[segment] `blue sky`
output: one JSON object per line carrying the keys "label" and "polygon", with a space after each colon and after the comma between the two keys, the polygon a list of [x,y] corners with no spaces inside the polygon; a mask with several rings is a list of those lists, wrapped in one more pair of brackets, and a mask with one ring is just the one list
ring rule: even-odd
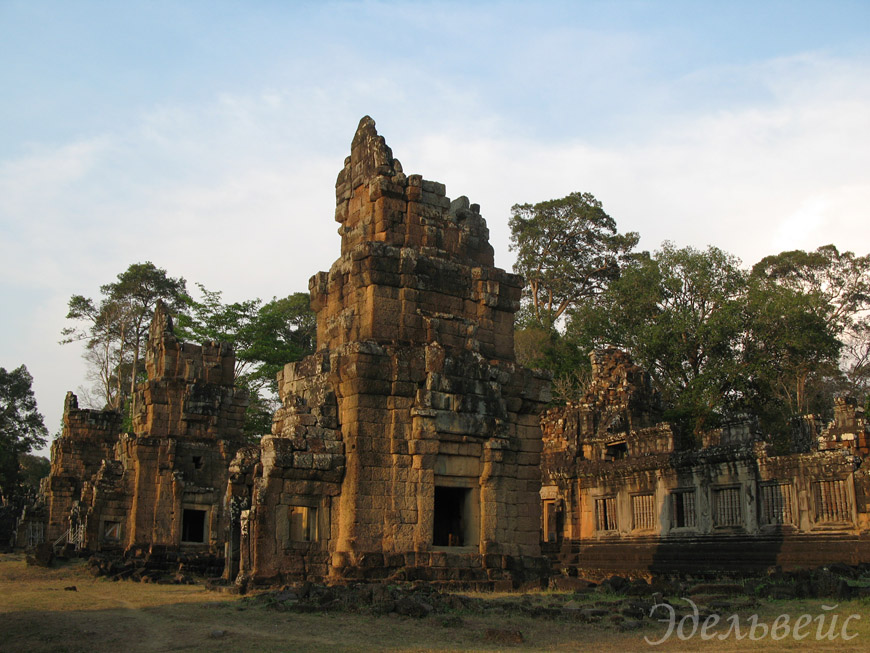
{"label": "blue sky", "polygon": [[446,183],[449,196],[467,195],[483,207],[500,267],[510,268],[507,221],[512,203],[542,201],[580,190],[594,193],[622,228],[640,231],[642,248],[655,250],[665,238],[682,245],[723,247],[750,265],[766,254],[830,243],[864,254],[870,251],[870,232],[865,225],[870,192],[870,2],[185,2],[53,2],[0,0],[0,298],[0,365],[9,369],[25,362],[34,376],[39,406],[52,433],[58,428],[64,392],[87,384],[79,348],[57,344],[70,294],[90,295],[133,262],[150,260],[173,274],[224,292],[227,299],[268,298],[306,289],[309,276],[330,266],[340,250],[333,215],[333,185],[360,116],[370,114],[408,172]]}

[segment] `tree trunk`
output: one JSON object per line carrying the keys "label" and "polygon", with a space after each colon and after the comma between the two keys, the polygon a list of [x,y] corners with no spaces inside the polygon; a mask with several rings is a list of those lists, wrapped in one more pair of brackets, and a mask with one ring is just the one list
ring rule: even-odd
{"label": "tree trunk", "polygon": [[126,326],[122,321],[121,325],[120,338],[117,369],[116,373],[117,381],[117,391],[114,403],[114,408],[119,411],[123,408],[123,376],[122,372],[125,348],[124,347],[126,332]]}
{"label": "tree trunk", "polygon": [[136,381],[140,354],[141,332],[141,317],[140,322],[136,324],[135,329],[136,337],[133,348],[133,356],[134,354],[133,367],[131,373],[131,387],[130,394],[131,398],[130,405],[130,418],[132,419],[136,409]]}

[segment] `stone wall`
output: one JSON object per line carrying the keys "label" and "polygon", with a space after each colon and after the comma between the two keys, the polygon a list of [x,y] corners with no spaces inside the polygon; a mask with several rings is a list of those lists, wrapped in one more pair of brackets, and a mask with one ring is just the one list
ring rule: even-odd
{"label": "stone wall", "polygon": [[585,573],[640,573],[780,566],[810,566],[839,561],[854,564],[870,556],[870,508],[867,476],[863,464],[868,433],[861,411],[852,400],[837,400],[835,422],[824,428],[804,419],[797,453],[776,456],[752,419],[701,434],[701,447],[679,449],[677,435],[668,423],[653,424],[658,403],[645,378],[622,351],[608,350],[593,353],[593,380],[585,401],[549,411],[542,417],[544,448],[542,464],[543,532],[549,551],[560,554],[563,566],[583,567]]}
{"label": "stone wall", "polygon": [[96,474],[105,459],[111,459],[121,429],[122,417],[117,411],[101,411],[79,408],[76,395],[68,391],[64,405],[62,435],[51,443],[51,468],[47,489],[48,523],[45,539],[54,541],[71,528],[70,518],[86,482]]}

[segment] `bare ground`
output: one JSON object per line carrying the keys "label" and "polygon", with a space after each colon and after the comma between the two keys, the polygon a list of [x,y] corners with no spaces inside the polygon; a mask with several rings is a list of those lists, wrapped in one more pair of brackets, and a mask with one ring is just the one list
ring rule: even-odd
{"label": "bare ground", "polygon": [[[772,625],[777,616],[788,614],[792,623],[800,614],[826,615],[825,628],[831,624],[830,614],[841,615],[836,631],[841,634],[842,619],[854,613],[860,616],[849,623],[850,640],[817,641],[815,620],[805,639],[798,641],[789,636],[775,642],[769,635],[753,643],[748,637],[702,640],[699,635],[682,642],[675,634],[656,647],[646,642],[661,640],[668,626],[647,619],[640,629],[622,632],[613,622],[584,623],[573,619],[535,617],[499,609],[420,618],[340,612],[304,613],[276,609],[267,602],[240,598],[208,591],[197,585],[157,585],[92,578],[79,560],[51,569],[27,567],[21,555],[0,555],[0,651],[66,652],[213,651],[482,651],[505,650],[563,651],[749,650],[870,651],[870,602],[866,599],[839,602],[820,600],[766,601],[739,615],[741,627],[745,631],[751,613],[759,613],[759,621]],[[524,641],[520,645],[487,640],[487,630],[521,631]],[[541,604],[564,603],[570,596],[538,592],[527,599]],[[486,599],[498,602],[506,598],[503,594]],[[836,609],[824,612],[822,605],[837,605]],[[716,633],[728,633],[720,625]]]}

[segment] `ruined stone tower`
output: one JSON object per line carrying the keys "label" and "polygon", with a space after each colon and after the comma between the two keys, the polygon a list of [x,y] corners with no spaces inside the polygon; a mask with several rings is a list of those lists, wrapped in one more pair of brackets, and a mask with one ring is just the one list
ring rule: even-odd
{"label": "ruined stone tower", "polygon": [[282,406],[275,415],[272,435],[263,438],[259,452],[244,451],[231,468],[230,498],[240,514],[233,539],[241,542],[239,558],[228,560],[228,574],[263,580],[327,577],[358,578],[385,577],[476,581],[509,580],[540,569],[539,467],[541,439],[537,416],[549,398],[549,381],[514,362],[513,319],[519,306],[522,278],[495,267],[486,224],[476,205],[463,196],[451,202],[442,184],[407,175],[367,116],[360,123],[336,185],[336,220],[340,223],[341,255],[328,272],[320,272],[310,280],[311,304],[317,314],[317,354],[286,366],[278,378]]}
{"label": "ruined stone tower", "polygon": [[52,466],[45,498],[49,510],[47,536],[52,541],[68,532],[77,547],[90,550],[176,550],[222,558],[230,519],[223,503],[229,464],[244,441],[242,429],[248,394],[234,387],[234,355],[229,344],[216,342],[195,345],[179,341],[174,334],[172,321],[161,302],[157,304],[146,347],[147,380],[137,385],[131,433],[122,433],[122,419],[118,412],[79,409],[74,393],[67,394],[63,419],[63,433],[52,445]]}

